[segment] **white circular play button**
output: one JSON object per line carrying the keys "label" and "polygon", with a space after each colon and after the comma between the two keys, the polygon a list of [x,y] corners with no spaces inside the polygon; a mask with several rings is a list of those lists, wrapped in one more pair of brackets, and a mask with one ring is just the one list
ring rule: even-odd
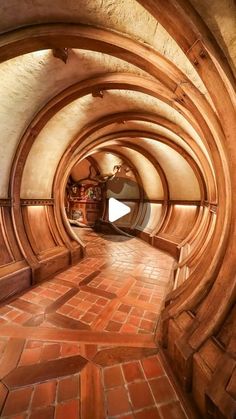
{"label": "white circular play button", "polygon": [[109,198],[108,207],[108,218],[110,222],[113,222],[121,218],[131,212],[131,210],[129,206],[121,202],[114,198]]}

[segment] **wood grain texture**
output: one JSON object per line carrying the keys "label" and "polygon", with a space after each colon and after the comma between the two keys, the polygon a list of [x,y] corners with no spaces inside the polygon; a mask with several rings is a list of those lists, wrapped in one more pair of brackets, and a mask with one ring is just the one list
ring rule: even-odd
{"label": "wood grain texture", "polygon": [[19,335],[19,338],[17,338],[11,337],[6,345],[3,355],[1,359],[0,370],[0,379],[4,378],[4,377],[12,371],[17,365],[24,347],[25,341],[26,340],[22,339]]}
{"label": "wood grain texture", "polygon": [[110,299],[113,299],[117,297],[116,294],[112,293],[113,292],[108,292],[104,290],[85,285],[81,287],[81,290],[86,291],[99,296]]}
{"label": "wood grain texture", "polygon": [[25,300],[19,298],[14,300],[10,303],[11,305],[12,306],[21,310],[28,312],[32,314],[40,314],[38,313],[42,312],[42,308],[41,308],[35,304]]}
{"label": "wood grain texture", "polygon": [[51,313],[55,311],[69,300],[78,293],[78,289],[76,288],[71,288],[71,289],[55,301],[53,303],[46,307],[45,313]]}
{"label": "wood grain texture", "polygon": [[100,368],[89,362],[81,372],[81,417],[84,419],[92,419],[90,418],[99,419],[103,419],[105,415],[105,405],[104,394],[101,379],[101,372]]}
{"label": "wood grain texture", "polygon": [[24,366],[17,368],[6,376],[3,381],[8,387],[12,389],[16,387],[26,386],[32,384],[49,380],[54,378],[66,376],[71,375],[77,373],[82,370],[85,365],[87,364],[87,360],[78,355],[79,356],[74,356],[55,360],[49,361],[45,363],[41,363],[36,365]]}
{"label": "wood grain texture", "polygon": [[88,331],[82,331],[62,329],[58,330],[54,328],[45,327],[41,327],[37,329],[30,327],[25,328],[23,327],[13,328],[10,326],[1,326],[0,331],[1,335],[6,337],[8,336],[12,336],[19,339],[20,337],[27,338],[31,338],[36,340],[40,340],[45,339],[49,341],[68,342],[66,341],[73,342],[94,343],[102,345],[111,344],[118,346],[126,345],[133,347],[148,347],[155,348],[155,344],[151,335],[146,335],[121,334],[113,332],[108,333],[104,332]]}
{"label": "wood grain texture", "polygon": [[122,347],[115,347],[107,349],[103,349],[98,352],[93,359],[93,362],[103,367],[110,366],[118,363],[141,359],[158,353],[158,348],[149,348],[141,347],[143,348],[135,347],[131,348],[131,347],[124,346]]}
{"label": "wood grain texture", "polygon": [[71,318],[69,318],[58,313],[51,313],[46,316],[46,317],[49,322],[56,326],[60,328],[64,328],[82,330],[90,330],[90,326],[77,320],[75,320]]}

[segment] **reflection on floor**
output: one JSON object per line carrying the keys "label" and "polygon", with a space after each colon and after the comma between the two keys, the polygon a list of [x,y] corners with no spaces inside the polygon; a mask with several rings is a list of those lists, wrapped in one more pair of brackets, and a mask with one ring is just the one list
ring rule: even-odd
{"label": "reflection on floor", "polygon": [[174,419],[187,418],[161,363],[153,337],[158,317],[167,288],[173,259],[164,253],[151,247],[138,239],[126,240],[118,235],[109,240],[92,232],[86,231],[87,255],[79,264],[26,292],[18,298],[0,308],[0,352],[1,356],[0,373],[0,401],[1,417],[14,418],[100,419],[105,418]]}

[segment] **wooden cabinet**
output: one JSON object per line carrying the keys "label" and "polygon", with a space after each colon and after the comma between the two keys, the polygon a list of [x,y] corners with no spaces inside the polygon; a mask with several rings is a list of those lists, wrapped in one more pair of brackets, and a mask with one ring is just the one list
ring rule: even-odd
{"label": "wooden cabinet", "polygon": [[70,206],[71,218],[74,219],[78,219],[78,221],[82,222],[88,225],[93,225],[97,219],[101,217],[102,213],[102,202],[85,200],[79,200],[77,201],[70,201]]}

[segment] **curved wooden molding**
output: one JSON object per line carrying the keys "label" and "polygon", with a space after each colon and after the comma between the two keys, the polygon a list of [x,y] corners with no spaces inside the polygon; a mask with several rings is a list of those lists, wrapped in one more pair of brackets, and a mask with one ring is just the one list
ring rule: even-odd
{"label": "curved wooden molding", "polygon": [[53,198],[51,199],[22,199],[20,200],[20,204],[23,206],[41,206],[50,205],[48,206],[54,205],[54,200]]}
{"label": "curved wooden molding", "polygon": [[[235,113],[230,96],[230,91],[226,91],[225,80],[222,80],[220,66],[225,69],[225,65],[220,54],[215,53],[215,45],[206,37],[202,38],[202,32],[198,30],[198,23],[200,27],[200,18],[196,21],[191,13],[187,14],[183,6],[174,0],[167,1],[169,6],[164,8],[161,2],[154,2],[150,0],[144,2],[141,0],[140,2],[167,28],[171,34],[177,41],[180,46],[187,52],[189,58],[194,64],[210,93],[213,99],[219,115],[222,115],[222,121],[224,132],[229,134],[226,142],[231,150],[230,141],[233,141],[232,135],[235,130]],[[225,276],[225,283],[229,281],[228,277],[232,276],[228,272]],[[217,68],[212,59],[213,54],[218,62]],[[231,172],[232,179],[235,185],[235,173]],[[218,87],[216,95],[214,86]],[[228,261],[233,262],[230,256]],[[198,40],[201,33],[201,41]],[[232,183],[229,181],[229,189]],[[182,3],[186,6],[186,1]],[[168,14],[168,23],[167,20],[167,12]],[[219,205],[222,204],[220,199]],[[226,112],[226,107],[229,112]],[[169,18],[171,14],[172,19]]]}
{"label": "curved wooden molding", "polygon": [[[195,155],[196,162],[199,166],[201,170],[205,175],[208,193],[207,194],[212,201],[216,199],[217,189],[216,191],[215,179],[213,175],[212,170],[207,159],[202,150],[196,143],[183,129],[172,122],[158,115],[140,112],[123,112],[121,113],[109,115],[100,119],[87,127],[83,130],[80,133],[68,147],[64,154],[63,159],[65,159],[67,153],[71,153],[75,152],[78,142],[95,133],[99,133],[99,130],[115,123],[119,123],[120,120],[125,121],[138,121],[149,122],[156,125],[159,125],[172,131],[184,141],[191,148]],[[182,154],[182,149],[179,145],[179,150],[181,149]]]}
{"label": "curved wooden molding", "polygon": [[[189,164],[195,174],[198,181],[199,186],[201,193],[201,200],[204,200],[207,195],[206,185],[201,172],[199,168],[191,156],[190,156],[180,147],[171,141],[167,138],[154,133],[147,132],[140,130],[134,131],[128,130],[130,131],[121,131],[113,133],[109,135],[105,135],[101,138],[104,142],[119,139],[119,145],[123,144],[132,147],[133,143],[129,142],[129,138],[135,138],[137,137],[141,139],[146,138],[152,139],[158,142],[160,142],[169,146],[182,155]],[[161,177],[163,184],[167,185],[168,181],[165,174],[163,169],[151,153],[149,153],[141,146],[134,145],[135,149],[142,151],[143,155],[147,154],[149,160],[156,166],[159,173]],[[166,185],[164,191],[167,191],[164,196],[164,199],[169,199],[169,188]]]}
{"label": "curved wooden molding", "polygon": [[12,200],[10,199],[1,198],[0,201],[0,207],[11,207],[12,205]]}

